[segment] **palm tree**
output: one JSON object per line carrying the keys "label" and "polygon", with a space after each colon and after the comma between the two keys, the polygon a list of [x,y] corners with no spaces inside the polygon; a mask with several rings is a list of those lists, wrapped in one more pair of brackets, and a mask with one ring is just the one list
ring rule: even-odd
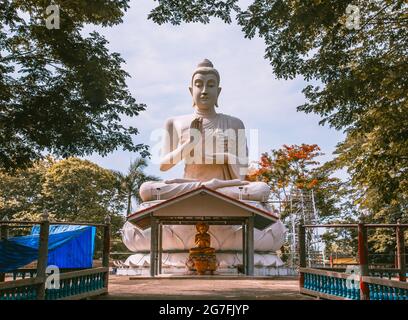
{"label": "palm tree", "polygon": [[139,194],[139,189],[142,184],[147,181],[159,181],[160,179],[155,176],[147,175],[143,170],[148,166],[147,161],[143,158],[139,157],[131,162],[127,174],[124,174],[118,171],[114,171],[118,184],[119,196],[124,199],[127,203],[127,215],[130,215],[132,210],[132,199],[135,199],[139,203],[143,202]]}

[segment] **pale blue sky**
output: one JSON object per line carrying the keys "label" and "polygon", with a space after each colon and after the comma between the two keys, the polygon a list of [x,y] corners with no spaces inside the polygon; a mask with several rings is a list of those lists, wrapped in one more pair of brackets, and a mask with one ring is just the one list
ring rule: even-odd
{"label": "pale blue sky", "polygon": [[[215,19],[209,25],[193,24],[184,24],[180,26],[165,25],[159,26],[147,20],[148,13],[155,4],[152,0],[130,1],[131,7],[124,17],[124,22],[117,26],[97,30],[108,39],[110,51],[119,52],[126,61],[124,68],[131,76],[128,80],[129,89],[138,102],[147,104],[147,109],[139,117],[122,119],[126,123],[130,123],[139,129],[141,133],[133,139],[137,143],[154,144],[150,139],[150,132],[161,127],[167,117],[193,112],[192,103],[188,88],[192,72],[198,63],[205,58],[211,60],[220,73],[222,90],[217,111],[238,117],[243,120],[247,129],[259,129],[260,153],[286,144],[317,143],[326,155],[319,159],[323,162],[332,158],[331,154],[336,144],[343,139],[343,133],[318,125],[320,118],[315,115],[296,112],[296,107],[304,103],[305,99],[301,91],[305,84],[301,78],[289,81],[275,79],[271,66],[264,58],[264,43],[262,39],[245,39],[241,30],[235,23],[227,25]],[[94,155],[86,158],[106,168],[118,170],[125,172],[129,164],[138,155],[127,152],[117,151],[105,157]],[[182,176],[183,169],[180,165],[165,173],[160,172],[157,164],[152,163],[146,171],[164,179]],[[96,29],[92,27],[85,30],[90,31]]]}

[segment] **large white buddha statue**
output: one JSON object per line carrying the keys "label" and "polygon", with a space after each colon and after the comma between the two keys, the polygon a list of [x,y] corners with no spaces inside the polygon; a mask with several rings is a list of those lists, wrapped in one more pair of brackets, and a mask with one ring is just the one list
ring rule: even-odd
{"label": "large white buddha statue", "polygon": [[184,178],[156,182],[145,182],[140,189],[140,194],[143,202],[155,200],[159,191],[161,200],[168,199],[203,185],[235,198],[239,198],[241,192],[242,200],[267,201],[270,191],[268,184],[261,182],[249,182],[244,180],[248,168],[247,147],[245,136],[245,128],[243,122],[235,117],[216,112],[218,98],[221,91],[219,74],[210,61],[206,59],[201,62],[193,73],[190,90],[193,100],[194,113],[173,117],[166,120],[165,125],[165,135],[161,152],[160,171],[166,171],[170,169],[181,161],[185,160]]}
{"label": "large white buddha statue", "polygon": [[[243,122],[235,117],[216,112],[217,102],[221,90],[219,73],[207,59],[198,65],[192,76],[190,90],[193,100],[194,111],[190,114],[172,117],[166,120],[161,155],[160,170],[167,171],[183,160],[185,164],[183,178],[170,180],[145,182],[140,188],[140,194],[143,201],[138,208],[142,209],[199,187],[204,186],[245,202],[264,210],[273,211],[265,201],[269,198],[270,189],[266,183],[244,181],[248,168],[247,147]],[[165,254],[162,261],[164,266],[180,267],[184,268],[189,257],[189,250],[195,246],[195,227],[190,225],[164,225],[162,243]],[[217,259],[221,268],[242,264],[242,227],[238,225],[212,225],[209,231],[212,241],[211,245],[217,252]],[[255,266],[279,266],[283,264],[275,252],[282,246],[286,229],[282,223],[279,221],[263,230],[254,229]],[[146,252],[150,250],[150,228],[143,230],[127,221],[122,230],[123,243],[136,254],[129,257],[125,264],[140,267],[150,263],[150,255]],[[181,251],[177,253],[167,251]]]}

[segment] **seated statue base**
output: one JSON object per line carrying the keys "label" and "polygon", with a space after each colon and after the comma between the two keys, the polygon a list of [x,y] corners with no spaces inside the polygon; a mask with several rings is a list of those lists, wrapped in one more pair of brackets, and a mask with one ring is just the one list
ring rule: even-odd
{"label": "seated statue base", "polygon": [[190,271],[198,273],[199,275],[203,275],[207,272],[209,272],[212,276],[214,273],[217,269],[217,261],[216,256],[213,252],[213,254],[207,253],[190,253],[188,260],[186,264],[186,265],[189,270]]}

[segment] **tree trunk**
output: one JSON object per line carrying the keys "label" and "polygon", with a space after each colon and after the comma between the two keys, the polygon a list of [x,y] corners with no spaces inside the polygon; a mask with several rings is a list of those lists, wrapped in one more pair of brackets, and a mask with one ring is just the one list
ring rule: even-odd
{"label": "tree trunk", "polygon": [[132,197],[131,193],[128,194],[127,205],[127,215],[128,217],[131,213],[131,205]]}

